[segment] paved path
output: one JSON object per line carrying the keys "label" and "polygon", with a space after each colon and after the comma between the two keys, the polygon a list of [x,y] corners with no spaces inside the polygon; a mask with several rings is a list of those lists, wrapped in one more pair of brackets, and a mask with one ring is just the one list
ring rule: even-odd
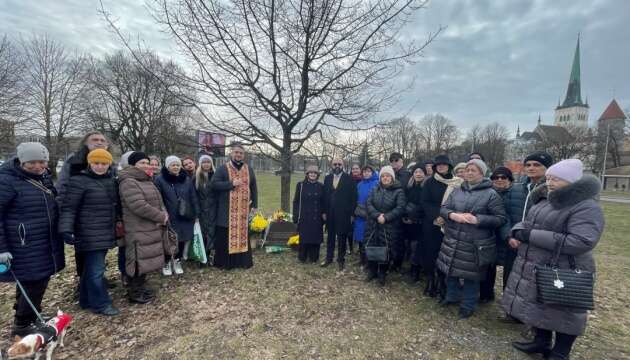
{"label": "paved path", "polygon": [[626,197],[622,197],[606,196],[601,196],[600,199],[600,201],[604,201],[620,203],[630,204],[630,198]]}

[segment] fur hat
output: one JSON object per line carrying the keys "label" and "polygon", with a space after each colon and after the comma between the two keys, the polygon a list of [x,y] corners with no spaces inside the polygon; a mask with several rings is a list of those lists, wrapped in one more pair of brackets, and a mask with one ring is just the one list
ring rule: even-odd
{"label": "fur hat", "polygon": [[113,162],[113,158],[111,154],[107,150],[103,149],[95,149],[91,151],[90,152],[87,157],[88,164],[99,163],[103,163],[110,164],[110,166]]}
{"label": "fur hat", "polygon": [[22,163],[33,161],[49,161],[49,152],[45,146],[38,142],[26,142],[18,145],[17,148],[17,156],[21,164]]}
{"label": "fur hat", "polygon": [[488,170],[488,168],[484,161],[483,161],[479,159],[472,159],[468,161],[466,165],[475,165],[480,171],[483,176],[485,176]]}
{"label": "fur hat", "polygon": [[553,164],[553,159],[551,155],[544,151],[537,151],[531,154],[530,154],[525,158],[523,163],[525,164],[529,161],[536,161],[548,168]]}
{"label": "fur hat", "polygon": [[447,155],[443,154],[441,155],[436,156],[433,162],[433,166],[435,167],[436,165],[443,164],[448,165],[452,168],[453,167],[452,163],[450,159]]}
{"label": "fur hat", "polygon": [[149,158],[144,152],[140,151],[134,151],[133,153],[128,156],[128,161],[127,161],[129,166],[135,166],[137,162],[141,160],[146,159],[148,160]]}
{"label": "fur hat", "polygon": [[181,160],[179,157],[173,155],[166,157],[166,158],[164,162],[164,166],[167,168],[171,165],[175,163],[178,163],[181,167],[182,163]]}
{"label": "fur hat", "polygon": [[582,162],[578,159],[567,159],[559,162],[553,165],[547,169],[546,174],[552,176],[559,178],[568,182],[572,183],[582,178],[583,172],[583,166]]}
{"label": "fur hat", "polygon": [[389,166],[384,166],[380,169],[379,178],[382,177],[383,174],[388,174],[392,176],[393,180],[396,180],[395,173],[392,167],[388,165]]}

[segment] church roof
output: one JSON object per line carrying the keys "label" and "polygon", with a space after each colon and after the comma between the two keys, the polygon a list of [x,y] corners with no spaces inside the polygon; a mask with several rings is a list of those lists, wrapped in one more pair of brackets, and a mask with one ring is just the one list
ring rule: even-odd
{"label": "church roof", "polygon": [[578,38],[573,60],[570,77],[565,99],[560,107],[559,105],[558,108],[564,108],[576,106],[587,107],[589,106],[583,103],[581,97],[581,85],[580,62],[580,48],[579,35]]}
{"label": "church roof", "polygon": [[618,104],[614,98],[605,110],[600,117],[598,121],[617,119],[625,119],[627,118],[624,112],[623,112]]}
{"label": "church roof", "polygon": [[573,141],[573,137],[568,131],[565,127],[560,126],[544,125],[538,125],[534,131],[543,139],[548,139],[564,143]]}
{"label": "church roof", "polygon": [[537,133],[528,131],[522,133],[519,138],[525,141],[539,141],[541,140],[539,135]]}

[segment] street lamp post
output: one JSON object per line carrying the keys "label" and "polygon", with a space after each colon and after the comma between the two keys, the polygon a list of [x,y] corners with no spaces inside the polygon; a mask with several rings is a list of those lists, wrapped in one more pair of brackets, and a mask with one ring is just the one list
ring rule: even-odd
{"label": "street lamp post", "polygon": [[609,142],[610,128],[610,124],[608,124],[607,127],[607,132],[605,148],[603,162],[602,169],[602,173],[601,178],[602,176],[601,182],[602,190],[604,190],[605,184],[605,173],[606,169],[607,155]]}

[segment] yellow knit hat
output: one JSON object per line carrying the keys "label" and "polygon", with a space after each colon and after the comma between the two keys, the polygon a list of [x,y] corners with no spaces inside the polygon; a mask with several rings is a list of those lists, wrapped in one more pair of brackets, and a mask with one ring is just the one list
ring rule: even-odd
{"label": "yellow knit hat", "polygon": [[103,163],[112,164],[113,162],[113,158],[111,154],[106,150],[102,149],[95,149],[90,152],[87,157],[87,160],[89,164],[98,163]]}

